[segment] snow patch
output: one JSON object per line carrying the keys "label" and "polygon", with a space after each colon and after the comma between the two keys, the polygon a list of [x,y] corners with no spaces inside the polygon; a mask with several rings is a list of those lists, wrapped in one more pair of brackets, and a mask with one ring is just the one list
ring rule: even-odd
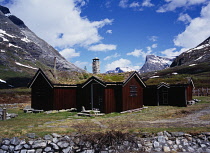
{"label": "snow patch", "polygon": [[27,43],[32,42],[26,37],[22,38],[21,39],[21,40]]}
{"label": "snow patch", "polygon": [[2,34],[0,34],[0,37],[3,38],[3,41],[7,41],[8,43],[9,40],[3,37],[5,36]]}
{"label": "snow patch", "polygon": [[4,83],[8,83],[7,82],[1,79],[0,78],[0,82]]}
{"label": "snow patch", "polygon": [[171,73],[174,75],[175,75],[179,74],[176,72]]}
{"label": "snow patch", "polygon": [[152,78],[157,78],[161,76],[151,76],[153,77],[149,77]]}
{"label": "snow patch", "polygon": [[188,66],[194,66],[198,64],[192,64]]}
{"label": "snow patch", "polygon": [[9,34],[5,32],[7,31],[5,31],[1,29],[0,28],[0,33],[8,36],[13,38],[16,37]]}
{"label": "snow patch", "polygon": [[20,63],[16,62],[15,62],[17,65],[28,68],[37,70],[39,68],[35,68],[33,67],[28,65],[24,65]]}
{"label": "snow patch", "polygon": [[197,61],[203,58],[204,55],[195,60],[196,61]]}
{"label": "snow patch", "polygon": [[9,47],[13,47],[23,49],[21,47],[13,45],[14,44],[9,43]]}
{"label": "snow patch", "polygon": [[3,50],[0,50],[1,53],[5,53],[7,51]]}

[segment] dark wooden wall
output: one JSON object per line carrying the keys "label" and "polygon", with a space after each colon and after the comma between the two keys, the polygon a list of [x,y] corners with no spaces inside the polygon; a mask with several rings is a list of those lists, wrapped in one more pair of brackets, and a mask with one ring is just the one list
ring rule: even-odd
{"label": "dark wooden wall", "polygon": [[146,87],[143,92],[143,96],[144,100],[143,99],[143,104],[147,106],[156,106],[158,105],[157,92],[157,86],[148,86],[150,87]]}
{"label": "dark wooden wall", "polygon": [[54,88],[54,97],[53,95],[54,99],[53,108],[55,110],[68,109],[72,108],[76,108],[76,96],[77,88],[75,87],[56,87],[58,88]]}
{"label": "dark wooden wall", "polygon": [[186,98],[185,91],[185,87],[171,87],[169,91],[169,105],[174,106],[186,106]]}
{"label": "dark wooden wall", "polygon": [[32,92],[32,96],[31,99],[32,97],[31,107],[35,109],[46,110],[52,110],[53,108],[53,90],[43,77],[42,75],[39,75],[33,84],[31,92]]}
{"label": "dark wooden wall", "polygon": [[[123,111],[139,108],[143,107],[143,87],[139,81],[136,77],[134,77],[123,87],[122,92],[122,111]],[[130,93],[130,86],[134,86],[133,85],[137,87],[137,96],[131,96]]]}

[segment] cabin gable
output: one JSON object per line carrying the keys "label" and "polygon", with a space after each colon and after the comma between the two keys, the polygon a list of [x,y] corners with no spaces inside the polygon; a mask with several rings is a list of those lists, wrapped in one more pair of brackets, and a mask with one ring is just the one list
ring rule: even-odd
{"label": "cabin gable", "polygon": [[139,108],[143,107],[143,90],[145,86],[142,83],[142,81],[140,81],[138,76],[136,75],[132,75],[134,76],[130,78],[129,81],[125,82],[127,83],[123,85],[122,90],[122,110],[124,111]]}
{"label": "cabin gable", "polygon": [[53,89],[51,84],[44,74],[45,73],[39,72],[41,73],[37,73],[37,74],[34,78],[31,84],[30,83],[31,91],[32,95],[31,93],[32,98],[31,107],[35,109],[39,109],[48,110],[53,109],[53,101],[52,103],[53,95]]}

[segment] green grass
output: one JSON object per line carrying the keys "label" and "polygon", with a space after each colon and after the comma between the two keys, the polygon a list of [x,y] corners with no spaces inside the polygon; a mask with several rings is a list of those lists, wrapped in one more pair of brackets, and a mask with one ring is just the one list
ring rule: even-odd
{"label": "green grass", "polygon": [[[61,112],[53,114],[38,113],[36,114],[25,114],[22,110],[18,109],[9,109],[8,112],[18,114],[18,117],[16,118],[4,121],[0,121],[0,137],[8,137],[10,138],[15,136],[22,137],[26,136],[27,133],[34,133],[41,137],[47,134],[54,133],[65,134],[69,134],[73,132],[86,133],[104,132],[113,130],[132,133],[135,132],[145,132],[154,133],[162,131],[167,131],[171,132],[176,131],[181,131],[191,133],[210,131],[210,125],[205,127],[197,125],[196,127],[189,128],[170,125],[170,126],[163,124],[155,126],[146,126],[144,122],[147,121],[153,121],[167,119],[172,119],[185,117],[187,115],[196,111],[210,106],[210,97],[193,97],[201,100],[202,101],[192,106],[186,107],[160,106],[150,106],[146,109],[139,112],[122,114],[118,113],[111,113],[101,117],[78,117],[74,111],[73,113],[67,112]],[[209,119],[209,116],[204,115],[202,119],[204,120]]]}

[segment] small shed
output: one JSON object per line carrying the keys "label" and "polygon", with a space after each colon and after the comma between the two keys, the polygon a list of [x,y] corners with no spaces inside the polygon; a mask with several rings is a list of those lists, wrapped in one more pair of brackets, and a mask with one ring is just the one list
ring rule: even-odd
{"label": "small shed", "polygon": [[52,78],[48,76],[51,75],[46,73],[45,73],[40,69],[39,69],[29,84],[28,87],[31,88],[31,107],[35,109],[46,110],[59,110],[64,109],[75,108],[76,106],[76,99],[77,85],[61,84],[55,84]]}
{"label": "small shed", "polygon": [[88,78],[84,81],[79,83],[71,84],[66,83],[64,84],[57,84],[53,79],[52,75],[45,73],[40,69],[39,69],[29,84],[29,88],[31,88],[31,104],[33,109],[54,110],[76,108],[80,111],[83,105],[86,109],[91,109],[89,110],[97,109],[104,113],[119,112],[139,108],[143,107],[143,91],[146,86],[137,72],[128,73],[124,74],[96,74]]}
{"label": "small shed", "polygon": [[[171,78],[163,78],[161,79],[159,78],[155,80],[154,77],[152,80],[148,80],[147,83],[147,88],[145,88],[144,95],[144,105],[156,106],[161,105],[180,106],[187,106],[187,102],[191,100],[192,100],[192,91],[194,87],[194,84],[192,78],[175,78],[177,79]],[[154,85],[154,83],[157,83],[157,85]]]}

